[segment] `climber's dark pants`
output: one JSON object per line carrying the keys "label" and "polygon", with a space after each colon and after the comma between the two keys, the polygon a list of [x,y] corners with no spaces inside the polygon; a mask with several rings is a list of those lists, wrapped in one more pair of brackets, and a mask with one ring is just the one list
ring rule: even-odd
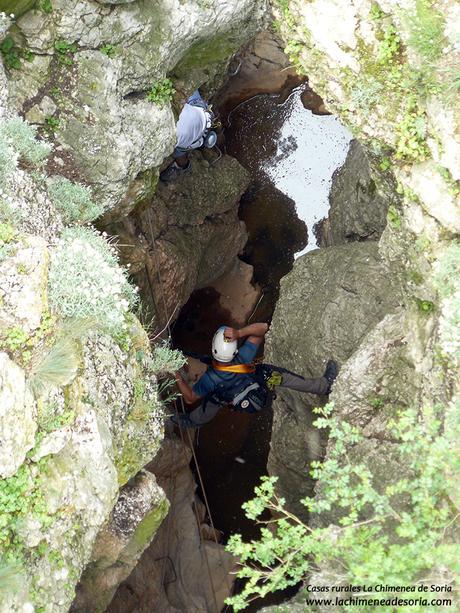
{"label": "climber's dark pants", "polygon": [[[286,369],[272,365],[266,364],[262,364],[265,371],[280,373],[282,377],[281,383],[276,387],[282,387],[297,391],[319,395],[323,395],[327,394],[329,387],[329,383],[325,377],[313,378],[305,378]],[[202,425],[207,423],[213,419],[221,408],[223,404],[210,399],[204,401],[201,405],[189,414],[190,419],[197,425]]]}

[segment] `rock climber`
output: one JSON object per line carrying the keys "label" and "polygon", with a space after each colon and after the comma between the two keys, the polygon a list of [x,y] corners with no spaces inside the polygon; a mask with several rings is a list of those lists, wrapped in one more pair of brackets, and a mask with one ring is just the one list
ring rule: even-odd
{"label": "rock climber", "polygon": [[187,100],[180,114],[176,128],[177,140],[175,148],[173,152],[174,162],[160,173],[160,180],[164,182],[170,182],[175,180],[180,176],[191,171],[191,162],[189,158],[188,152],[193,149],[199,148],[203,146],[211,147],[216,143],[217,137],[215,132],[211,130],[213,124],[214,116],[208,104],[201,96],[199,90],[196,90]]}
{"label": "rock climber", "polygon": [[[172,421],[185,427],[199,427],[210,421],[224,404],[231,404],[234,409],[251,413],[259,411],[269,406],[273,397],[273,389],[278,386],[318,395],[326,395],[330,393],[331,387],[338,374],[338,367],[336,361],[328,360],[323,377],[307,379],[284,368],[267,364],[261,364],[254,366],[253,362],[260,346],[268,330],[268,325],[264,323],[255,323],[239,329],[223,326],[218,329],[214,335],[212,343],[212,361],[206,371],[191,388],[179,372],[175,373],[176,382],[186,404],[193,404],[201,400],[201,405],[190,413],[172,417]],[[239,339],[246,339],[239,349]]]}

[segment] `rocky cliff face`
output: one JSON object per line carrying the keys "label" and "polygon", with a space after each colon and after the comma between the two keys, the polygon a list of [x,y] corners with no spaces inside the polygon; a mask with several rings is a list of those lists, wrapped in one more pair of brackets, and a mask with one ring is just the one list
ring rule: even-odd
{"label": "rocky cliff face", "polygon": [[106,228],[110,233],[119,237],[121,258],[130,265],[130,272],[141,291],[143,303],[155,317],[156,330],[161,330],[172,317],[177,315],[194,289],[208,285],[226,271],[246,242],[246,230],[238,218],[239,199],[249,183],[249,175],[235,159],[225,155],[216,163],[216,154],[211,154],[207,159],[202,152],[194,152],[191,156],[193,171],[174,184],[160,184],[155,194],[145,207],[140,208],[121,222],[109,224]]}
{"label": "rocky cliff face", "polygon": [[[414,5],[400,2],[365,3],[293,0],[279,4],[280,26],[293,60],[331,107],[350,125],[369,154],[352,149],[343,169],[336,174],[331,196],[329,248],[299,258],[292,272],[283,280],[268,344],[268,359],[308,375],[320,375],[322,361],[332,354],[342,366],[331,396],[336,417],[360,428],[365,440],[344,449],[351,461],[362,461],[382,489],[408,469],[396,463],[398,441],[393,440],[388,423],[403,408],[444,407],[442,420],[447,425],[458,401],[460,382],[458,375],[458,311],[459,289],[458,267],[459,195],[459,106],[445,77],[458,61],[458,6],[450,2],[429,7],[428,17]],[[305,507],[296,502],[309,491],[319,499],[326,484],[308,482],[307,472],[311,459],[330,452],[311,425],[310,407],[319,403],[294,393],[281,391],[275,406],[270,471],[280,476],[280,487],[292,508],[305,517]],[[336,568],[322,568],[309,579],[313,585],[341,583]],[[357,159],[370,156],[374,177],[371,184],[368,172]],[[334,510],[322,514],[321,526],[339,521]],[[427,41],[424,18],[436,25]],[[285,606],[286,611],[302,610],[301,600]],[[423,62],[431,54],[430,67]]]}
{"label": "rocky cliff face", "polygon": [[68,176],[77,177],[94,187],[95,195],[112,217],[120,217],[133,209],[138,202],[153,194],[158,175],[157,169],[173,148],[175,140],[175,120],[168,97],[153,103],[147,99],[149,91],[171,73],[176,74],[177,101],[178,109],[193,89],[212,79],[257,26],[263,16],[266,1],[237,0],[223,3],[189,1],[185,7],[175,0],[117,2],[88,0],[56,1],[49,12],[37,8],[20,17],[10,34],[17,48],[26,49],[29,61],[23,61],[17,70],[12,69],[10,77],[10,102],[17,111],[22,111],[30,122],[43,126],[52,134],[56,147],[49,164]]}
{"label": "rocky cliff face", "polygon": [[[54,1],[32,9],[24,3],[15,23],[0,14],[3,68],[0,62],[0,260],[2,279],[0,325],[1,441],[0,456],[3,561],[12,579],[1,593],[1,611],[68,611],[81,576],[75,610],[104,610],[120,582],[127,577],[167,515],[169,503],[152,470],[141,470],[158,453],[163,437],[163,406],[156,377],[168,371],[168,354],[151,352],[148,336],[132,313],[136,300],[113,248],[104,236],[82,225],[85,206],[104,213],[104,223],[116,224],[122,238],[139,241],[138,257],[125,257],[133,263],[133,273],[154,273],[152,306],[156,324],[164,322],[157,272],[165,278],[166,309],[178,309],[194,288],[219,276],[231,262],[246,237],[236,214],[236,203],[248,179],[240,166],[227,157],[215,166],[198,154],[194,160],[195,171],[184,186],[164,187],[154,197],[159,167],[174,146],[174,114],[169,98],[148,102],[147,93],[171,74],[178,92],[173,104],[177,110],[194,88],[221,75],[233,51],[258,27],[264,13],[265,2],[187,3],[187,17],[178,2]],[[166,487],[169,500],[188,497],[181,516],[192,522],[195,487],[186,459],[181,487]],[[170,598],[173,604],[187,599],[191,580],[186,567],[181,576],[186,587]],[[186,555],[201,557],[202,525]],[[209,588],[196,596],[201,604],[216,598]],[[222,559],[220,547],[209,543],[210,557]],[[222,569],[220,601],[228,593]],[[140,203],[139,217],[124,219]],[[172,558],[181,565],[181,542]],[[62,191],[52,193],[52,182],[58,182]],[[170,543],[165,536],[164,555],[168,557]],[[158,590],[163,590],[163,575],[158,576]],[[159,268],[152,262],[159,253]],[[17,112],[30,123],[18,120]]]}

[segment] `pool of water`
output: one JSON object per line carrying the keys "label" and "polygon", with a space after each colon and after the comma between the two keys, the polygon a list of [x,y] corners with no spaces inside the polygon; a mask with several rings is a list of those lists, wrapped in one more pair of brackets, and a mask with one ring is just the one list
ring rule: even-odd
{"label": "pool of water", "polygon": [[[243,200],[242,220],[250,219],[250,240],[249,249],[254,238],[251,234],[258,218],[262,227],[266,225],[267,216],[275,217],[280,226],[288,224],[289,232],[284,241],[276,240],[280,230],[275,226],[275,232],[267,235],[266,240],[277,253],[287,262],[318,246],[314,230],[315,225],[327,216],[329,205],[328,197],[334,171],[345,161],[352,135],[333,115],[316,114],[316,108],[307,108],[309,88],[306,83],[294,89],[286,99],[270,95],[260,95],[238,105],[229,115],[227,128],[225,132],[227,151],[236,158],[252,173],[253,184]],[[298,240],[303,223],[303,229],[304,239]],[[260,243],[260,237],[255,241]]]}

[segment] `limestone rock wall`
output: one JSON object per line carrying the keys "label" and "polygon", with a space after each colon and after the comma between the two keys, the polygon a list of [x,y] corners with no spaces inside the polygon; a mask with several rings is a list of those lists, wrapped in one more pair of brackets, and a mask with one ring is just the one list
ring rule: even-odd
{"label": "limestone rock wall", "polygon": [[[1,288],[4,297],[0,333],[0,392],[1,396],[0,429],[1,433],[0,456],[2,527],[2,560],[13,568],[16,588],[1,597],[0,611],[29,611],[33,605],[45,611],[68,611],[80,573],[89,561],[95,540],[117,500],[119,487],[138,471],[158,451],[163,433],[162,407],[154,374],[145,371],[138,359],[139,351],[150,352],[146,334],[134,320],[128,330],[128,346],[121,347],[106,333],[89,331],[74,343],[78,360],[63,380],[62,369],[66,369],[67,344],[63,345],[58,335],[62,322],[50,313],[47,303],[48,259],[54,247],[39,238],[40,253],[46,256],[37,260],[38,281],[20,271],[13,286]],[[18,232],[14,243],[9,241],[10,253],[1,266],[21,266],[23,248],[37,242],[37,237]],[[64,353],[53,366],[58,374],[47,371],[47,388],[37,390],[37,365],[42,364],[54,347],[60,347]],[[164,493],[159,487],[150,501],[150,510],[161,517],[158,508],[165,508]],[[153,536],[157,525],[150,525],[144,536],[146,545]],[[19,310],[15,295],[24,296]],[[142,413],[138,389],[142,385]]]}
{"label": "limestone rock wall", "polygon": [[[195,87],[204,83],[211,90],[235,49],[255,31],[264,18],[265,1],[236,0],[222,3],[134,0],[130,2],[79,0],[53,1],[49,10],[37,4],[14,21],[0,14],[0,40],[8,40],[0,65],[0,123],[20,115],[38,128],[39,136],[53,142],[49,157],[41,163],[29,163],[4,135],[0,150],[0,271],[2,275],[0,322],[1,446],[2,559],[15,578],[1,593],[0,611],[68,611],[79,582],[75,610],[103,610],[152,540],[168,509],[166,494],[151,472],[139,472],[158,452],[163,436],[163,410],[146,333],[133,315],[127,313],[119,335],[85,323],[79,335],[49,308],[50,266],[66,224],[65,217],[50,198],[47,176],[58,175],[90,187],[93,199],[105,208],[104,223],[120,235],[120,251],[149,302],[157,326],[179,309],[192,290],[222,275],[245,241],[245,231],[237,217],[238,198],[247,185],[247,175],[235,161],[225,156],[218,164],[198,153],[193,158],[194,172],[181,184],[156,190],[159,165],[172,150],[175,139],[175,113]],[[181,586],[167,595],[158,576],[159,608],[186,604],[196,578],[182,556],[195,557],[196,567],[204,570],[203,546],[215,567],[215,587],[196,588],[197,611],[228,595],[225,576],[233,561],[211,542],[201,545],[203,529],[194,519],[195,485],[186,460],[182,473],[183,488],[166,492],[170,502],[177,507],[180,540],[174,545],[167,539],[161,546],[181,570]],[[65,335],[72,348],[71,364],[58,353],[67,370],[47,373],[54,385],[37,386],[37,367]],[[178,94],[157,104],[147,101],[148,90],[168,76],[172,78]],[[194,534],[184,552],[185,534]],[[137,215],[126,217],[138,205]],[[159,272],[165,283],[160,291]],[[199,523],[205,524],[201,508]]]}
{"label": "limestone rock wall", "polygon": [[[363,243],[355,243],[317,250],[298,259],[292,271],[281,282],[280,298],[276,307],[266,346],[266,361],[277,364],[307,377],[322,376],[327,359],[333,358],[341,365],[345,364],[374,325],[398,304],[398,295],[390,274],[379,256],[377,242],[370,241]],[[271,474],[278,475],[280,492],[299,516],[306,517],[306,509],[298,502],[312,491],[313,483],[308,475],[310,462],[324,456],[324,438],[312,425],[313,417],[310,409],[323,403],[324,399],[279,388],[274,406],[271,446],[268,468]],[[299,309],[299,304],[305,304],[305,309]]]}
{"label": "limestone rock wall", "polygon": [[[0,273],[1,277],[0,340],[0,477],[1,537],[2,565],[12,578],[1,586],[0,611],[67,611],[73,599],[75,587],[83,570],[90,560],[97,536],[108,520],[115,504],[120,505],[119,489],[145,465],[158,451],[163,435],[163,408],[159,395],[156,374],[146,367],[150,354],[149,339],[134,315],[126,313],[125,334],[117,340],[112,335],[89,322],[66,322],[64,317],[49,306],[50,266],[59,244],[58,237],[63,228],[61,215],[48,196],[42,168],[18,162],[17,151],[2,135],[2,149],[14,163],[2,177],[0,196]],[[156,514],[158,522],[143,522],[143,517],[131,517],[134,542],[137,536],[136,520],[143,535],[143,544],[131,554],[132,563],[152,538],[166,510],[165,495],[152,478],[151,491],[145,514]],[[7,89],[4,69],[0,63],[0,130],[14,113],[7,105]],[[26,130],[26,140],[15,140],[15,148],[31,143],[31,132]],[[128,550],[134,545],[127,537],[124,544]],[[116,276],[123,271],[114,263]]]}
{"label": "limestone rock wall", "polygon": [[343,166],[335,171],[329,196],[330,208],[328,218],[326,243],[330,245],[336,245],[351,241],[378,240],[385,228],[388,208],[399,204],[400,198],[396,191],[396,182],[391,174],[383,172],[379,167],[380,160],[357,141],[353,140]]}
{"label": "limestone rock wall", "polygon": [[92,186],[98,199],[113,218],[122,216],[134,208],[135,204],[153,193],[158,175],[157,170],[164,158],[172,152],[175,140],[175,119],[169,99],[156,104],[148,101],[147,95],[153,85],[176,70],[175,84],[181,90],[176,99],[178,110],[192,90],[209,80],[261,23],[265,14],[265,0],[234,0],[222,2],[189,0],[184,4],[176,0],[135,0],[131,2],[97,2],[93,0],[55,0],[51,12],[45,12],[38,7],[21,16],[10,33],[20,48],[28,49],[28,61],[23,61],[19,69],[10,69],[10,103],[31,122],[42,126],[54,139],[56,146],[50,165],[68,176],[79,178]]}
{"label": "limestone rock wall", "polygon": [[[320,374],[320,361],[332,354],[342,366],[331,396],[336,417],[361,428],[365,438],[361,444],[346,446],[346,455],[367,465],[381,489],[403,474],[406,467],[395,464],[396,448],[387,424],[400,409],[442,406],[446,425],[459,402],[458,302],[460,295],[458,236],[459,228],[459,105],[446,80],[458,60],[458,8],[454,2],[431,3],[431,17],[438,24],[436,36],[427,42],[415,3],[392,1],[372,2],[291,0],[276,6],[280,27],[295,65],[309,76],[310,82],[327,103],[352,129],[381,175],[388,177],[378,195],[383,206],[372,220],[374,200],[355,188],[353,181],[346,182],[347,165],[336,174],[331,194],[331,241],[334,246],[301,257],[283,283],[268,342],[269,358],[306,374]],[[308,400],[298,394],[281,392],[276,404],[270,464],[271,473],[280,474],[280,485],[291,507],[302,515],[302,506],[295,501],[307,493],[320,497],[323,484],[309,482],[307,474],[310,458],[329,452],[315,429],[309,426]],[[363,262],[359,292],[353,287],[354,265],[344,260],[344,278],[340,280],[341,262],[332,263],[334,254],[345,248],[353,247],[357,260],[371,247],[380,262],[381,272],[377,275]],[[341,582],[335,568],[323,568],[308,579],[314,584]],[[355,151],[347,162],[361,180],[363,154]],[[349,312],[337,297],[343,291],[358,302]],[[334,509],[320,516],[320,524],[335,524],[339,518]],[[286,611],[302,610],[302,597],[285,606]],[[389,302],[374,301],[387,282],[394,289],[384,290]],[[309,350],[317,363],[316,372],[311,370]],[[365,241],[370,230],[380,242]],[[320,262],[330,261],[322,276]],[[354,336],[355,326],[363,326],[361,335]],[[381,213],[387,209],[385,225]]]}

